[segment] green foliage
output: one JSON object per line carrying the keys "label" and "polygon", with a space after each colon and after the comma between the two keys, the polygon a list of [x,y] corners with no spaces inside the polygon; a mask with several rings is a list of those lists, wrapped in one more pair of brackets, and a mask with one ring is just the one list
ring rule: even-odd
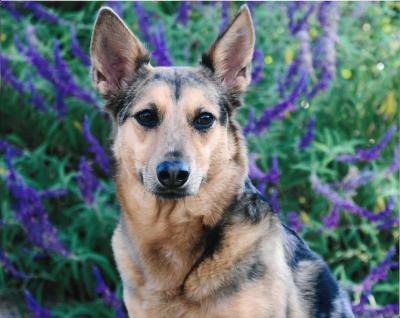
{"label": "green foliage", "polygon": [[[342,180],[354,165],[335,162],[336,155],[343,153],[354,153],[356,147],[369,147],[378,141],[390,125],[399,119],[400,47],[398,36],[400,28],[400,8],[398,3],[342,3],[340,7],[339,40],[337,44],[338,63],[335,78],[330,88],[320,94],[309,104],[304,102],[282,120],[275,121],[261,136],[248,135],[249,151],[259,154],[258,165],[265,171],[270,164],[272,155],[278,156],[281,178],[277,186],[283,221],[287,211],[298,211],[306,226],[301,233],[312,249],[321,254],[343,285],[350,288],[355,287],[398,241],[399,233],[397,226],[391,230],[380,231],[369,221],[341,210],[339,227],[332,229],[324,229],[321,219],[330,209],[328,201],[312,190],[309,180],[310,173],[314,172],[326,183]],[[40,95],[44,96],[50,111],[46,113],[40,112],[32,107],[27,94],[19,94],[2,82],[0,101],[0,137],[24,150],[24,155],[13,160],[17,171],[33,189],[67,188],[68,194],[58,199],[43,199],[51,223],[58,229],[60,238],[72,254],[70,258],[44,252],[30,244],[14,215],[11,197],[4,186],[7,170],[4,161],[0,161],[0,179],[1,214],[0,237],[1,245],[16,267],[30,276],[24,280],[14,278],[1,268],[0,273],[0,296],[14,300],[22,312],[26,310],[21,291],[26,287],[40,303],[51,309],[54,317],[113,317],[113,310],[104,305],[96,294],[92,266],[98,266],[107,284],[121,296],[121,285],[112,256],[110,239],[120,213],[111,177],[106,175],[94,164],[95,172],[101,183],[93,206],[86,205],[81,197],[75,177],[77,173],[80,155],[93,159],[83,138],[81,124],[84,115],[89,115],[91,130],[107,151],[109,147],[110,121],[100,110],[103,101],[97,96],[98,105],[90,105],[71,97],[67,99],[67,115],[59,121],[51,106],[54,102],[53,87],[45,80],[36,75],[34,83]],[[237,114],[238,119],[244,126],[250,109],[254,109],[258,117],[264,109],[278,102],[277,77],[283,74],[291,57],[297,51],[297,43],[287,29],[286,5],[282,3],[256,4],[254,11],[258,48],[262,49],[266,60],[263,80],[250,88],[245,98],[245,105]],[[89,69],[70,54],[70,29],[64,24],[54,25],[35,19],[27,9],[20,10],[24,18],[18,23],[2,8],[0,14],[2,25],[0,36],[2,53],[10,57],[12,69],[17,78],[24,80],[27,73],[36,71],[27,64],[14,45],[13,38],[15,34],[24,39],[26,31],[32,24],[35,28],[35,41],[42,54],[52,61],[52,39],[59,38],[63,57],[67,62],[78,85],[94,95],[89,76]],[[177,24],[175,18],[178,3],[151,2],[142,5],[164,21],[168,46],[175,65],[194,64],[219,32],[220,5],[193,4],[188,26]],[[49,4],[50,10],[59,17],[76,27],[81,47],[88,51],[92,25],[101,2]],[[395,175],[377,178],[357,190],[354,200],[359,205],[374,211],[381,210],[383,202],[390,196],[399,196],[399,176],[397,171]],[[375,284],[370,301],[380,305],[398,302],[398,271],[391,271],[386,281]],[[391,162],[394,145],[393,139],[378,159],[372,162],[356,164],[360,170],[367,167],[377,172],[383,172]],[[315,137],[312,146],[301,152],[296,147],[312,113],[316,119]],[[141,36],[132,4],[124,1],[124,19],[137,35]],[[321,32],[316,21],[311,20],[311,36]],[[231,18],[240,4],[233,2],[230,7]],[[356,10],[362,10],[359,16],[354,18]],[[355,292],[354,299],[360,296]]]}

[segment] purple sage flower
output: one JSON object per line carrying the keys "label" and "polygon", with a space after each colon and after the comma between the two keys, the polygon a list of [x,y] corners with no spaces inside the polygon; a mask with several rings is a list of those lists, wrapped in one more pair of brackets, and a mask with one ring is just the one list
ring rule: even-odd
{"label": "purple sage flower", "polygon": [[221,20],[219,28],[220,32],[224,31],[227,26],[228,26],[229,22],[229,1],[221,1]]}
{"label": "purple sage flower", "polygon": [[324,196],[328,200],[330,201],[332,205],[339,209],[340,208],[348,211],[356,215],[363,217],[372,222],[378,223],[378,225],[383,226],[388,220],[392,220],[393,199],[389,199],[388,202],[383,211],[376,213],[371,212],[366,209],[359,206],[353,202],[347,199],[342,198],[339,194],[334,191],[328,184],[322,184],[321,180],[313,173],[310,178],[311,183],[314,190]]}
{"label": "purple sage flower", "polygon": [[168,66],[172,65],[171,57],[170,56],[165,37],[164,26],[162,22],[160,22],[157,26],[156,30],[151,36],[151,43],[154,49],[152,53],[152,56],[156,62],[158,66]]}
{"label": "purple sage flower", "polygon": [[251,76],[253,83],[257,83],[259,82],[263,79],[264,61],[264,55],[262,50],[257,48],[254,51],[252,62],[252,67],[253,67]]}
{"label": "purple sage flower", "polygon": [[397,144],[394,148],[392,161],[387,169],[386,174],[390,174],[400,169],[400,144]]}
{"label": "purple sage flower", "polygon": [[347,192],[358,188],[363,185],[368,183],[370,181],[378,175],[374,172],[369,170],[364,170],[359,173],[357,168],[353,171],[351,168],[350,171],[348,175],[344,178],[344,180],[336,184],[336,188],[341,189]]}
{"label": "purple sage flower", "polygon": [[270,196],[269,200],[272,210],[276,213],[280,213],[280,208],[278,200],[278,191],[274,188],[273,188],[268,192],[270,192]]}
{"label": "purple sage flower", "polygon": [[30,74],[28,77],[28,85],[30,96],[30,103],[38,110],[43,112],[47,112],[47,108],[45,104],[45,102],[43,96],[39,95],[33,83],[32,77]]}
{"label": "purple sage flower", "polygon": [[89,144],[89,151],[95,156],[95,160],[96,162],[102,169],[106,174],[110,174],[111,170],[109,160],[106,154],[97,139],[90,133],[89,119],[87,115],[85,115],[83,122],[83,135],[86,140]]}
{"label": "purple sage flower", "polygon": [[267,128],[271,124],[273,120],[282,118],[283,113],[289,110],[291,110],[295,107],[295,103],[303,91],[306,86],[306,72],[302,72],[300,78],[294,87],[292,91],[288,97],[282,102],[280,102],[272,107],[265,109],[259,119],[255,121],[253,128],[253,133],[259,134]]}
{"label": "purple sage flower", "polygon": [[270,183],[276,185],[279,181],[280,174],[279,169],[279,163],[277,158],[274,154],[272,157],[272,161],[271,166],[266,176],[266,180]]}
{"label": "purple sage flower", "polygon": [[311,143],[314,137],[315,118],[315,117],[316,116],[312,115],[308,123],[306,132],[300,140],[298,147],[300,149],[304,149],[308,147]]}
{"label": "purple sage flower", "polygon": [[[398,267],[398,262],[393,260],[393,257],[395,253],[395,247],[392,247],[387,253],[383,260],[376,266],[372,268],[372,269],[368,275],[364,280],[360,286],[361,292],[361,296],[359,304],[353,304],[353,309],[354,313],[358,314],[362,314],[361,318],[362,317],[375,317],[375,316],[370,314],[376,314],[376,318],[377,317],[394,317],[392,316],[385,316],[385,314],[393,313],[393,310],[397,310],[397,315],[399,306],[395,307],[392,304],[385,308],[371,308],[367,306],[368,298],[372,291],[372,286],[379,281],[387,279],[387,275],[390,270]],[[369,313],[369,315],[363,315]]]}
{"label": "purple sage flower", "polygon": [[339,210],[338,206],[334,205],[333,205],[328,215],[324,217],[322,217],[322,220],[326,228],[331,229],[337,227],[337,226],[339,223],[340,216],[339,214]]}
{"label": "purple sage flower", "polygon": [[1,7],[5,9],[7,11],[15,18],[15,20],[19,22],[21,19],[22,18],[21,15],[17,9],[16,10],[15,4],[10,1],[1,1]]}
{"label": "purple sage flower", "polygon": [[58,198],[67,194],[67,189],[59,188],[61,189],[45,189],[47,190],[38,191],[40,198]]}
{"label": "purple sage flower", "polygon": [[336,160],[342,162],[368,161],[373,160],[379,158],[380,152],[384,149],[391,139],[394,134],[398,128],[394,125],[387,130],[381,140],[374,146],[368,149],[357,149],[355,155],[344,154],[336,157]]}
{"label": "purple sage flower", "polygon": [[34,16],[36,18],[40,20],[46,21],[52,24],[57,24],[61,22],[61,21],[57,16],[52,13],[51,13],[42,5],[37,2],[24,2],[24,7],[30,10]]}
{"label": "purple sage flower", "polygon": [[301,221],[299,217],[298,213],[293,211],[294,212],[288,212],[287,215],[288,226],[298,232],[302,231],[303,227],[304,229],[304,225]]}
{"label": "purple sage flower", "polygon": [[78,185],[82,198],[88,205],[92,205],[94,201],[94,196],[95,192],[99,187],[99,183],[93,174],[90,165],[84,157],[80,157],[79,172],[76,177]]}
{"label": "purple sage flower", "polygon": [[6,164],[8,169],[8,173],[6,179],[6,186],[15,202],[12,206],[16,218],[20,223],[29,240],[34,245],[48,251],[55,252],[64,256],[68,256],[69,254],[60,240],[57,235],[57,231],[49,221],[48,216],[42,204],[39,192],[26,185],[22,177],[16,173],[11,161],[11,158],[6,156]]}
{"label": "purple sage flower", "polygon": [[123,8],[122,1],[106,1],[106,5],[111,8],[121,17],[123,17]]}
{"label": "purple sage flower", "polygon": [[338,38],[337,34],[339,17],[337,3],[327,1],[319,4],[319,7],[317,15],[322,31],[321,35],[317,42],[319,44],[316,49],[319,54],[314,54],[314,64],[319,70],[319,79],[307,95],[307,99],[312,99],[318,92],[325,89],[329,86],[329,82],[334,78],[336,70],[336,54],[335,45]]}
{"label": "purple sage flower", "polygon": [[70,31],[71,40],[70,43],[70,50],[72,54],[73,55],[77,58],[86,66],[90,66],[91,62],[88,56],[82,49],[77,38],[77,34],[75,28],[71,26]]}
{"label": "purple sage flower", "polygon": [[27,278],[27,275],[26,274],[22,272],[17,270],[3,250],[0,247],[0,263],[8,273],[14,277],[19,279],[23,279]]}
{"label": "purple sage flower", "polygon": [[29,309],[32,318],[52,318],[50,310],[47,309],[42,307],[37,303],[28,290],[25,289],[24,292],[25,300]]}
{"label": "purple sage flower", "polygon": [[148,14],[145,11],[140,1],[134,1],[133,4],[136,15],[138,19],[138,25],[141,32],[143,36],[145,41],[151,43],[150,23]]}
{"label": "purple sage flower", "polygon": [[10,160],[15,157],[19,157],[19,156],[23,155],[23,151],[16,147],[8,143],[7,141],[0,139],[0,152],[4,153],[6,159]]}
{"label": "purple sage flower", "polygon": [[191,7],[191,3],[188,1],[181,1],[179,6],[177,15],[176,20],[179,23],[185,26],[188,22]]}
{"label": "purple sage flower", "polygon": [[16,78],[11,69],[9,65],[9,61],[7,57],[1,54],[0,55],[0,75],[2,80],[9,85],[14,88],[17,92],[21,93],[25,92],[25,86],[23,82]]}
{"label": "purple sage flower", "polygon": [[357,318],[389,318],[398,317],[400,308],[400,304],[388,304],[381,307],[372,307],[367,305],[363,305],[357,304],[358,305],[353,305],[352,310],[353,308],[353,313],[357,315]]}
{"label": "purple sage flower", "polygon": [[95,290],[96,292],[101,298],[104,303],[114,309],[116,314],[115,318],[126,318],[126,315],[123,309],[122,303],[106,284],[103,279],[97,266],[93,266],[93,268],[92,268],[96,281],[96,286]]}

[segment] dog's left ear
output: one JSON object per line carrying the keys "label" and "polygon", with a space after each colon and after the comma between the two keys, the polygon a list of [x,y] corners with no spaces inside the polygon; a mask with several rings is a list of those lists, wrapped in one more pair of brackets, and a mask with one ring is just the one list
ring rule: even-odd
{"label": "dog's left ear", "polygon": [[254,50],[255,38],[254,29],[250,11],[247,5],[243,5],[229,26],[219,36],[209,49],[203,54],[202,61],[202,65],[210,69],[221,82],[229,88],[243,92],[251,81],[251,62]]}

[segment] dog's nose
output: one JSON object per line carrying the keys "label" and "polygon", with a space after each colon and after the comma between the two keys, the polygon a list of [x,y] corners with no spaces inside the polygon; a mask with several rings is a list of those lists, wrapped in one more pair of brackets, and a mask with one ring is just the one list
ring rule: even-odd
{"label": "dog's nose", "polygon": [[189,177],[189,167],[184,162],[180,161],[165,161],[160,163],[157,167],[157,177],[161,184],[166,187],[171,188],[176,188],[180,187],[185,184]]}

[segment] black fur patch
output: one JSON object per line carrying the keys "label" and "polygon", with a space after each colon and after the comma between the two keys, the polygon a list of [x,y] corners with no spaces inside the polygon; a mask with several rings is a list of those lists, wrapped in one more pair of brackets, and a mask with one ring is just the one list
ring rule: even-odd
{"label": "black fur patch", "polygon": [[268,214],[273,213],[271,208],[266,200],[251,183],[249,179],[245,183],[245,187],[244,191],[235,198],[231,204],[227,209],[228,213],[232,216],[240,217],[244,221],[249,221],[256,224],[262,221]]}
{"label": "black fur patch", "polygon": [[240,291],[240,289],[246,285],[261,279],[265,276],[266,270],[266,265],[262,262],[260,257],[257,251],[257,245],[254,251],[244,256],[244,258],[238,261],[229,272],[225,278],[223,283],[217,291],[220,297],[228,297]]}
{"label": "black fur patch", "polygon": [[208,54],[204,53],[203,55],[202,53],[202,58],[200,64],[202,66],[208,69],[209,69],[213,74],[215,70],[214,67],[213,62],[211,56]]}
{"label": "black fur patch", "polygon": [[320,318],[326,317],[330,317],[331,314],[334,308],[333,305],[334,300],[338,297],[339,292],[339,288],[335,280],[326,265],[323,265],[318,275],[315,286],[315,301],[313,307],[315,311],[314,316]]}
{"label": "black fur patch", "polygon": [[287,255],[287,262],[292,270],[296,269],[299,262],[304,260],[311,261],[316,261],[320,259],[306,244],[298,235],[297,233],[285,225],[283,225],[287,235],[291,236],[291,241],[296,243],[293,245],[294,250]]}

